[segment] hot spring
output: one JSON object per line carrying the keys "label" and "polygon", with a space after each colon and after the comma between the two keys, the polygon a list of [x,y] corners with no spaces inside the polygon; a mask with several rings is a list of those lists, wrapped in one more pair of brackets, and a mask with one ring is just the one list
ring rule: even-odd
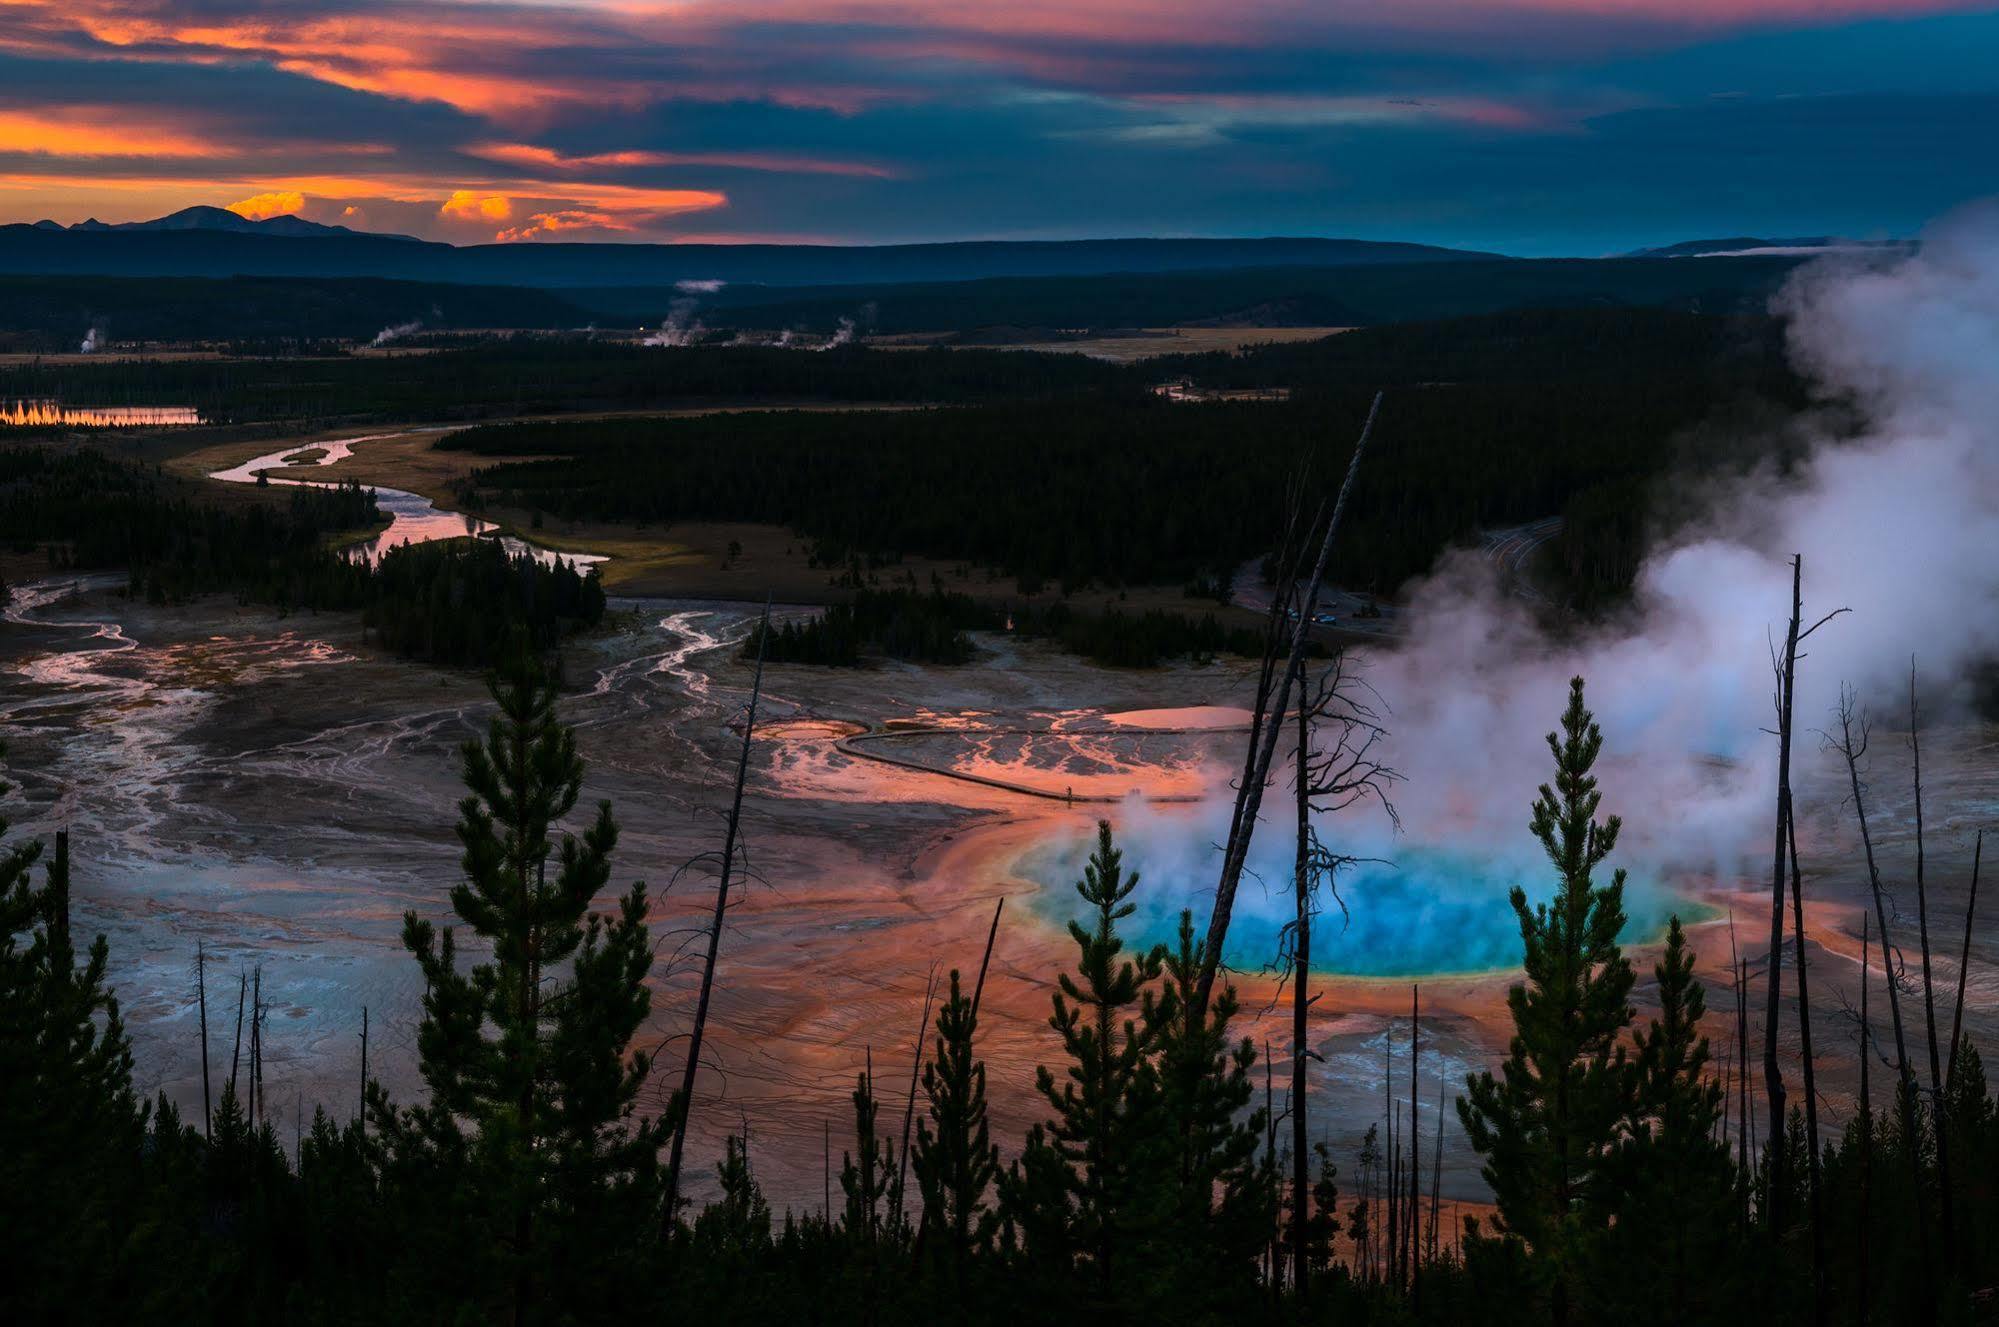
{"label": "hot spring", "polygon": [[[1336,888],[1344,910],[1322,883],[1312,937],[1313,970],[1352,977],[1393,978],[1480,973],[1518,968],[1522,939],[1507,895],[1515,883],[1525,888],[1530,906],[1548,900],[1554,889],[1552,870],[1544,863],[1504,863],[1428,847],[1404,847],[1390,861],[1358,863],[1340,872]],[[1192,909],[1197,930],[1205,926],[1210,913],[1219,852],[1147,851],[1161,846],[1145,834],[1119,835],[1125,869],[1141,878],[1130,900],[1138,910],[1123,926],[1134,947],[1175,942],[1181,910]],[[1236,971],[1255,972],[1275,965],[1281,931],[1294,912],[1288,867],[1275,871],[1260,851],[1240,886],[1229,929],[1225,959]],[[1038,848],[1016,862],[1018,873],[1042,886],[1031,906],[1056,925],[1084,919],[1087,909],[1073,888],[1094,845],[1094,837],[1079,834],[1070,841]],[[1716,916],[1714,908],[1672,891],[1658,882],[1633,876],[1626,879],[1624,944],[1643,944],[1663,938],[1672,915],[1689,925]],[[1599,872],[1599,884],[1612,878],[1608,869]]]}

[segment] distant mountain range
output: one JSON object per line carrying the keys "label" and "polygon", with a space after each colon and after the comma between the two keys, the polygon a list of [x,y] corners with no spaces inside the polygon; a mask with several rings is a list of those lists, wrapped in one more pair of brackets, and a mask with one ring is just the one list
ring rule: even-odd
{"label": "distant mountain range", "polygon": [[556,288],[638,285],[669,287],[681,282],[790,286],[1198,271],[1277,267],[1331,267],[1492,260],[1500,255],[1417,244],[1317,238],[991,241],[876,246],[547,243],[458,246],[355,231],[285,216],[255,222],[219,208],[195,207],[151,221],[110,225],[92,220],[65,228],[52,222],[0,226],[0,273],[33,275],[377,277]]}
{"label": "distant mountain range", "polygon": [[366,235],[377,238],[416,243],[413,237],[357,231],[347,227],[313,222],[294,215],[283,215],[259,220],[248,218],[227,209],[205,206],[194,206],[146,222],[104,223],[93,218],[65,227],[48,219],[34,223],[33,229],[44,232],[77,233],[148,232],[180,232],[195,231],[276,236],[295,238]]}

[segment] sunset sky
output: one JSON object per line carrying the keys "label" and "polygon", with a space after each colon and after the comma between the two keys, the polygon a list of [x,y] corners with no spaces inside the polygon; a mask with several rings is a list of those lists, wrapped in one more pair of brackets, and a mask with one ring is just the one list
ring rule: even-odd
{"label": "sunset sky", "polygon": [[1999,9],[1937,0],[816,0],[0,0],[0,220],[134,220],[201,202],[467,243],[556,239],[882,241],[1135,235],[1341,235],[1467,245],[1520,253],[1601,253],[1719,233],[1902,236],[1954,203],[1999,189]]}

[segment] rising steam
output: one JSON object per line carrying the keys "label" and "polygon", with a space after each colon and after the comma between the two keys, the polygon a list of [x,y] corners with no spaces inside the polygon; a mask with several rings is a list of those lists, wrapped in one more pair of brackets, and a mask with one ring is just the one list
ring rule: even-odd
{"label": "rising steam", "polygon": [[412,320],[407,322],[386,327],[380,330],[369,343],[372,348],[378,348],[388,345],[422,330],[423,324],[421,320]]}
{"label": "rising steam", "polygon": [[658,330],[644,339],[643,345],[657,347],[683,347],[698,344],[707,331],[704,326],[694,314],[699,302],[691,297],[673,300],[670,304],[668,316]]}
{"label": "rising steam", "polygon": [[[1857,434],[1802,420],[1808,458],[1783,475],[1767,469],[1709,493],[1705,519],[1661,542],[1644,562],[1629,613],[1580,639],[1552,639],[1472,554],[1452,554],[1410,595],[1408,643],[1371,661],[1369,679],[1392,709],[1389,760],[1407,779],[1394,790],[1405,833],[1396,838],[1376,812],[1352,812],[1326,830],[1343,852],[1414,862],[1456,861],[1493,904],[1507,884],[1546,879],[1525,829],[1529,802],[1550,764],[1542,736],[1555,725],[1569,676],[1583,674],[1606,739],[1604,810],[1628,816],[1617,858],[1633,870],[1632,916],[1658,912],[1659,883],[1685,871],[1732,877],[1766,861],[1775,758],[1770,652],[1790,609],[1789,555],[1804,554],[1807,622],[1840,605],[1853,610],[1817,633],[1801,669],[1795,716],[1801,734],[1823,727],[1843,681],[1877,694],[1902,682],[1914,654],[1934,708],[1961,685],[1968,667],[1999,652],[1999,297],[1999,206],[1985,205],[1943,219],[1913,252],[1833,256],[1801,269],[1778,297],[1794,361],[1827,399],[1849,403],[1864,421]],[[1210,881],[1229,796],[1221,787],[1200,816],[1125,815],[1145,837],[1149,878],[1183,882],[1176,907]],[[1246,882],[1237,912],[1270,924],[1288,906],[1290,835],[1268,815],[1250,862],[1273,892]],[[1417,928],[1456,925],[1448,885],[1418,892],[1399,922]],[[1393,447],[1390,398],[1380,444]],[[1801,735],[1799,760],[1817,758]]]}
{"label": "rising steam", "polygon": [[103,347],[105,334],[101,326],[93,325],[87,332],[79,347],[80,353],[87,354],[92,354],[97,352]]}

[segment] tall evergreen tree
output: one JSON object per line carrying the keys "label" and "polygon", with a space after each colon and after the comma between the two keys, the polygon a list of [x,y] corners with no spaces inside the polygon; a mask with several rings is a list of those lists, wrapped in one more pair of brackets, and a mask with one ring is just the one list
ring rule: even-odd
{"label": "tall evergreen tree", "polygon": [[1498,1205],[1495,1227],[1501,1238],[1524,1240],[1545,1286],[1551,1318],[1560,1327],[1576,1313],[1584,1258],[1610,1207],[1601,1194],[1609,1159],[1632,1103],[1633,1079],[1620,1037],[1635,1015],[1629,1001],[1635,974],[1618,946],[1625,875],[1620,868],[1606,887],[1594,884],[1593,872],[1615,849],[1620,820],[1595,820],[1602,799],[1591,771],[1602,748],[1602,733],[1584,703],[1584,682],[1573,678],[1561,733],[1547,735],[1557,777],[1540,788],[1529,826],[1558,875],[1554,900],[1530,908],[1524,889],[1516,886],[1510,896],[1523,939],[1526,982],[1512,987],[1507,1000],[1515,1029],[1500,1079],[1487,1070],[1467,1077],[1468,1095],[1457,1099],[1460,1118]]}
{"label": "tall evergreen tree", "polygon": [[923,1236],[926,1248],[947,1265],[954,1282],[962,1291],[973,1254],[987,1247],[997,1227],[997,1218],[987,1205],[987,1194],[999,1174],[998,1149],[990,1140],[986,1099],[986,1068],[973,1052],[976,1017],[970,999],[961,992],[959,973],[952,969],[950,994],[936,1018],[935,1058],[924,1068],[923,1087],[928,1101],[927,1120],[918,1121],[914,1163],[923,1204]]}
{"label": "tall evergreen tree", "polygon": [[377,1086],[370,1089],[369,1112],[418,1244],[446,1241],[410,1293],[443,1295],[455,1303],[496,1298],[514,1323],[544,1318],[543,1303],[559,1293],[570,1311],[611,1290],[602,1271],[647,1237],[659,1194],[657,1153],[665,1137],[661,1122],[638,1115],[637,1099],[650,1059],[629,1045],[650,1007],[644,979],[652,963],[644,886],[634,883],[609,921],[589,910],[608,878],[618,832],[605,802],[579,839],[554,828],[576,806],[584,770],[571,732],[556,721],[554,689],[530,656],[517,651],[491,685],[499,709],[484,740],[463,747],[463,776],[470,793],[460,804],[463,881],[450,892],[453,911],[490,949],[491,959],[461,971],[454,933],[409,912],[402,937],[426,979],[417,1055],[429,1101],[398,1111]]}
{"label": "tall evergreen tree", "polygon": [[1738,1199],[1728,1140],[1718,1131],[1725,1088],[1708,1071],[1709,1043],[1699,1030],[1705,1010],[1703,988],[1694,977],[1694,960],[1679,919],[1674,917],[1655,973],[1660,1014],[1637,1039],[1633,1119],[1610,1159],[1610,1180],[1592,1198],[1609,1210],[1601,1213],[1600,1262],[1592,1284],[1607,1316],[1620,1322],[1676,1324],[1725,1317],[1730,1306],[1715,1298],[1739,1246],[1732,1215]]}
{"label": "tall evergreen tree", "polygon": [[1143,989],[1158,977],[1164,961],[1163,946],[1123,960],[1124,944],[1116,925],[1136,911],[1129,899],[1140,881],[1137,873],[1126,874],[1108,822],[1099,822],[1098,845],[1075,889],[1095,915],[1090,929],[1073,919],[1068,928],[1079,952],[1075,974],[1061,973],[1049,1023],[1061,1038],[1068,1060],[1061,1084],[1045,1065],[1037,1068],[1037,1087],[1054,1115],[1031,1135],[1019,1165],[1025,1182],[1014,1191],[1024,1198],[1059,1201],[1059,1209],[1024,1213],[1021,1222],[1030,1228],[1062,1227],[1061,1241],[1086,1263],[1095,1293],[1109,1303],[1120,1284],[1120,1266],[1135,1251],[1140,1186],[1148,1159],[1144,1085],[1151,1035],[1140,1016]]}
{"label": "tall evergreen tree", "polygon": [[9,1261],[24,1274],[0,1276],[0,1314],[20,1321],[87,1320],[115,1308],[133,1290],[126,1237],[133,1199],[132,1171],[138,1163],[147,1123],[131,1085],[132,1056],[116,997],[105,983],[110,951],[103,935],[96,936],[80,966],[70,927],[70,876],[66,834],[60,836],[40,889],[33,884],[33,868],[42,855],[39,841],[0,848],[0,1140],[0,1222]]}
{"label": "tall evergreen tree", "polygon": [[1162,1308],[1219,1313],[1255,1286],[1257,1259],[1266,1247],[1278,1179],[1258,1156],[1268,1121],[1264,1109],[1250,1109],[1256,1090],[1249,1074],[1258,1057],[1249,1038],[1230,1045],[1229,1026],[1239,1007],[1233,987],[1226,987],[1202,1010],[1196,998],[1202,951],[1195,934],[1191,911],[1182,911],[1175,947],[1164,958],[1165,978],[1157,995],[1144,995],[1145,1024],[1152,1053],[1142,1084],[1149,1159],[1143,1171],[1146,1290]]}

